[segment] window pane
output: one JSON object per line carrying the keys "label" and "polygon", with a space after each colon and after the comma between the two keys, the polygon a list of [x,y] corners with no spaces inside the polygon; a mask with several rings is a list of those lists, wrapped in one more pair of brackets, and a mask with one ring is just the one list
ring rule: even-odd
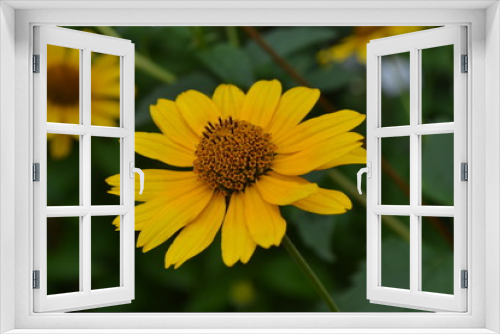
{"label": "window pane", "polygon": [[454,282],[453,275],[454,266],[453,259],[453,247],[454,221],[452,217],[421,217],[422,248],[422,291],[450,294],[453,294],[453,286]]}
{"label": "window pane", "polygon": [[91,189],[92,205],[120,205],[120,196],[109,193],[111,186],[105,180],[110,177],[116,175],[112,180],[107,180],[117,186],[113,190],[119,192],[120,168],[120,142],[118,138],[96,137],[91,137],[91,157],[92,185]]}
{"label": "window pane", "polygon": [[79,281],[80,251],[79,239],[80,223],[80,217],[60,217],[56,218],[47,218],[47,294],[56,294],[80,291]]}
{"label": "window pane", "polygon": [[79,151],[80,137],[75,135],[47,134],[47,206],[76,206],[80,205],[80,162]]}
{"label": "window pane", "polygon": [[381,216],[381,267],[382,277],[381,286],[388,287],[406,289],[410,289],[410,245],[407,240],[403,240],[400,236],[396,235],[392,229],[388,228],[384,220],[385,219],[397,220],[399,224],[405,226],[409,231],[410,225],[410,216]]}
{"label": "window pane", "polygon": [[381,141],[382,163],[383,166],[381,176],[381,191],[382,199],[381,204],[388,205],[409,205],[409,196],[410,152],[410,142],[409,137],[393,137],[391,138],[382,138]]}
{"label": "window pane", "polygon": [[92,52],[91,73],[91,124],[99,126],[119,126],[120,122],[120,57],[117,56]]}
{"label": "window pane", "polygon": [[454,134],[441,134],[437,135],[429,135],[421,136],[422,158],[422,205],[439,205],[450,206],[454,205],[454,151]]}
{"label": "window pane", "polygon": [[422,124],[428,123],[453,122],[454,118],[454,79],[453,72],[454,60],[454,52],[453,45],[432,48],[421,50],[422,96]]}
{"label": "window pane", "polygon": [[[91,219],[91,289],[100,289],[120,286],[120,231],[116,229],[120,222],[120,218],[113,216],[93,216]],[[117,226],[113,225],[115,222]]]}
{"label": "window pane", "polygon": [[410,105],[410,71],[409,66],[410,52],[405,52],[399,54],[389,55],[381,57],[381,115],[382,127],[393,126],[409,125]]}
{"label": "window pane", "polygon": [[79,124],[80,120],[80,50],[52,45],[47,45],[47,122]]}

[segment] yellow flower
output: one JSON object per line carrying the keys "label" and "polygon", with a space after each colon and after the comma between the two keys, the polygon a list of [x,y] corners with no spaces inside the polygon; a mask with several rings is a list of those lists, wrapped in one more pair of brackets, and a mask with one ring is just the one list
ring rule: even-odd
{"label": "yellow flower", "polygon": [[[146,202],[137,206],[135,227],[140,233],[136,244],[146,252],[160,245],[179,232],[166,254],[164,266],[176,268],[209,246],[220,229],[222,234],[222,259],[227,266],[232,266],[237,262],[247,263],[258,245],[264,248],[280,245],[286,229],[286,221],[280,216],[279,206],[292,205],[304,210],[320,214],[338,214],[346,212],[352,206],[348,197],[340,191],[323,189],[299,176],[313,171],[347,164],[366,163],[366,151],[361,147],[363,136],[350,131],[364,120],[365,116],[351,110],[342,110],[300,123],[319,99],[319,90],[302,87],[293,88],[282,94],[282,86],[277,80],[255,82],[246,95],[237,87],[225,84],[219,85],[211,98],[197,91],[190,90],[179,95],[175,101],[160,99],[151,108],[152,119],[163,133],[136,132],[136,153],[178,167],[190,167],[190,171],[159,170],[155,169],[145,170],[145,189],[143,195],[136,194],[136,200]],[[113,187],[109,193],[119,194],[120,175],[114,175],[106,180]]]}
{"label": "yellow flower", "polygon": [[344,38],[337,44],[329,48],[320,51],[317,56],[318,62],[323,65],[333,62],[341,62],[345,60],[350,56],[355,55],[359,63],[366,63],[366,45],[372,40],[421,30],[424,28],[418,27],[396,26],[390,26],[386,27],[382,26],[376,26],[372,27],[366,26],[356,26],[354,30],[353,34]]}
{"label": "yellow flower", "polygon": [[[47,45],[47,122],[80,124],[80,72],[79,74],[80,64],[79,50],[51,45]],[[119,99],[120,95],[120,66],[119,57],[108,55],[97,55],[93,54],[91,69],[91,125],[108,126],[116,126],[120,111]],[[66,157],[71,152],[72,138],[78,141],[78,136],[47,134],[50,145],[50,153],[53,158],[58,159]]]}

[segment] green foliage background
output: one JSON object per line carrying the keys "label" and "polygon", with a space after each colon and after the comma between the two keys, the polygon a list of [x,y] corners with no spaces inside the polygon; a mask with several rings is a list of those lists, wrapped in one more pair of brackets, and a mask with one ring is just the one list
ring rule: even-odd
{"label": "green foliage background", "polygon": [[[169,242],[145,254],[136,248],[136,299],[130,304],[91,310],[101,312],[307,312],[328,311],[304,275],[283,248],[258,249],[249,264],[226,268],[221,261],[220,235],[208,249],[176,270],[163,268],[164,258]],[[285,90],[300,85],[239,27],[114,27],[115,31],[123,38],[132,40],[140,56],[173,74],[169,83],[136,65],[136,131],[159,132],[149,116],[149,106],[159,98],[175,99],[178,94],[188,89],[195,89],[210,96],[219,83],[232,83],[246,90],[257,80],[275,78],[281,81]],[[366,297],[366,210],[362,196],[355,196],[356,173],[363,165],[337,167],[334,173],[327,171],[315,172],[305,176],[323,187],[345,191],[353,201],[353,209],[344,215],[323,216],[301,211],[293,207],[285,207],[281,211],[289,223],[287,233],[316,272],[340,307],[341,311],[356,312],[409,311],[404,309],[370,304]],[[353,33],[353,27],[257,27],[258,31],[277,53],[338,109],[352,109],[366,114],[366,67],[353,58],[327,66],[320,66],[316,60],[317,51],[336,44]],[[49,224],[49,292],[66,292],[78,290],[78,222],[70,219],[50,219]],[[430,291],[451,293],[453,280],[451,274],[453,268],[452,249],[453,221],[441,219],[423,222],[423,247],[424,287]],[[92,288],[117,286],[119,280],[118,234],[111,225],[114,216],[92,219]],[[452,116],[452,109],[439,107],[449,105],[452,92],[443,88],[452,80],[449,48],[442,48],[429,56],[423,55],[424,77],[423,94],[426,117],[433,121]],[[424,138],[423,162],[433,168],[423,168],[423,192],[428,205],[452,205],[448,196],[452,180],[447,169],[433,166],[444,156],[452,157],[452,142],[448,139]],[[409,287],[409,241],[383,222],[383,283],[395,287]],[[103,178],[117,173],[117,142],[103,140],[93,147],[93,201],[107,203],[112,201]],[[71,187],[78,174],[78,152],[75,145],[70,157],[60,161],[49,161],[48,201],[57,200],[62,188]],[[409,112],[408,89],[401,85],[396,93],[383,91],[383,124],[403,125]],[[383,145],[383,155],[397,175],[407,184],[409,173],[409,147],[402,138]],[[388,184],[382,191],[385,204],[397,204],[399,200],[407,201],[406,194],[388,174],[381,177]],[[136,166],[143,168],[166,168],[162,163],[136,155]],[[392,64],[404,72],[408,65],[408,58],[401,54]],[[326,112],[317,105],[308,117],[315,117]],[[394,217],[400,226],[409,228],[406,217]],[[77,29],[99,33],[104,31],[96,27],[81,27]],[[365,123],[355,130],[365,135]]]}

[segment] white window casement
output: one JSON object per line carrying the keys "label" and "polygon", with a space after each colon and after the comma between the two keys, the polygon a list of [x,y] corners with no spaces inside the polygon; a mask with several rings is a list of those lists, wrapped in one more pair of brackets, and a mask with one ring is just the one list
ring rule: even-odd
{"label": "white window casement", "polygon": [[[467,165],[466,113],[467,109],[467,58],[466,27],[458,26],[450,26],[375,40],[367,45],[367,163],[369,167],[367,195],[367,296],[371,302],[426,310],[451,311],[463,312],[467,310],[467,294],[465,276],[467,269],[467,179],[463,173]],[[426,224],[421,217],[453,217],[454,244],[453,295],[448,295],[429,292],[422,289],[422,224]],[[425,65],[422,60],[425,50],[453,46],[453,101],[448,101],[453,109],[453,122],[429,123],[422,115],[426,106],[423,102],[422,90]],[[453,134],[453,162],[449,164],[445,162],[446,166],[453,166],[453,170],[448,171],[453,175],[453,206],[430,206],[423,203],[422,182],[422,151],[423,136]],[[410,282],[408,290],[384,286],[382,279],[381,220],[382,215],[409,216],[410,224]],[[382,88],[383,58],[409,52],[409,81],[410,101],[408,125],[392,126],[384,126],[381,115],[386,111],[381,100]],[[382,143],[384,138],[409,141],[410,179],[410,192],[409,205],[394,205],[382,201],[381,171]],[[435,160],[434,166],[442,162]]]}
{"label": "white window casement", "polygon": [[[130,41],[57,27],[37,26],[34,29],[34,113],[34,183],[33,187],[34,201],[34,254],[33,260],[34,294],[34,312],[67,311],[107,306],[130,302],[134,295],[134,172],[134,46]],[[48,219],[56,217],[75,217],[79,222],[79,291],[67,293],[49,294],[47,290],[47,231]],[[47,122],[47,96],[49,77],[48,69],[49,47],[78,50],[79,54],[80,74],[79,97],[80,105],[80,123],[76,124]],[[47,189],[48,185],[47,170],[47,135],[78,136],[79,150],[79,190],[79,205],[67,206],[47,206]],[[91,278],[91,227],[93,218],[99,216],[120,216],[120,286],[104,289],[92,289]],[[95,126],[92,120],[91,95],[91,56],[93,52],[120,57],[120,127]],[[91,198],[91,175],[92,171],[91,152],[91,141],[103,137],[119,139],[120,150],[121,192],[119,205],[93,205]]]}
{"label": "white window casement", "polygon": [[[498,1],[387,1],[240,1],[231,3],[218,1],[67,1],[0,1],[0,333],[180,333],[286,332],[297,333],[500,333],[500,169],[500,7]],[[54,130],[80,136],[81,153],[89,152],[84,141],[94,135],[122,138],[122,175],[127,175],[133,155],[127,156],[126,142],[133,125],[126,123],[128,103],[122,103],[121,127],[116,129],[94,129],[85,118],[85,88],[82,89],[81,126],[57,126],[37,118],[37,87],[32,69],[32,55],[36,53],[36,26],[48,27],[47,31],[55,30],[54,26],[97,26],[140,25],[148,26],[165,25],[253,25],[342,26],[365,25],[446,26],[435,36],[427,36],[421,46],[410,35],[398,37],[395,50],[389,47],[391,38],[370,43],[368,82],[376,80],[367,97],[377,98],[377,57],[407,51],[411,52],[411,123],[398,129],[385,128],[378,123],[379,108],[375,102],[368,116],[368,146],[372,172],[368,182],[369,191],[368,228],[375,229],[369,236],[369,249],[377,249],[377,216],[388,214],[411,216],[411,273],[410,292],[393,291],[380,285],[377,253],[369,254],[368,298],[375,302],[440,311],[429,313],[400,313],[226,314],[158,314],[64,313],[60,311],[105,303],[105,299],[91,302],[92,293],[84,276],[82,291],[88,299],[84,302],[72,300],[64,307],[49,305],[50,298],[40,288],[42,303],[32,288],[32,272],[39,263],[35,255],[37,242],[43,239],[43,233],[36,234],[37,209],[49,213],[54,210],[36,204],[37,185],[32,180],[32,168],[36,154],[47,154],[34,145],[36,137]],[[454,103],[455,117],[451,124],[419,124],[419,50],[434,46],[455,45],[455,54],[468,54],[468,73],[460,77],[460,60],[456,60]],[[419,283],[419,218],[428,215],[454,216],[454,229],[455,247],[454,294],[446,297],[421,293]],[[419,202],[419,135],[454,133],[454,179],[454,207],[426,207]],[[381,205],[375,189],[378,178],[378,139],[387,137],[410,136],[412,165],[410,206],[398,207]],[[126,200],[127,189],[122,190],[122,203],[117,207],[93,208],[85,197],[85,172],[82,179],[82,199],[78,208],[65,209],[65,215],[81,217],[82,235],[85,240],[85,217],[95,214],[124,215],[134,214]],[[46,43],[81,49],[81,73],[85,76],[86,53],[94,47],[83,39],[65,45],[47,39]],[[121,52],[114,48],[99,51],[122,57],[122,72],[126,78],[125,59],[133,59],[129,50]],[[457,180],[462,162],[468,162],[468,182]],[[468,270],[468,289],[461,289],[459,277],[461,270]],[[130,291],[119,295],[112,302],[122,302],[134,298]],[[133,287],[133,281],[127,281],[117,288]],[[452,39],[432,44],[445,35]],[[88,248],[82,247],[83,259]],[[133,123],[133,111],[128,119]],[[87,164],[84,156],[80,164]]]}

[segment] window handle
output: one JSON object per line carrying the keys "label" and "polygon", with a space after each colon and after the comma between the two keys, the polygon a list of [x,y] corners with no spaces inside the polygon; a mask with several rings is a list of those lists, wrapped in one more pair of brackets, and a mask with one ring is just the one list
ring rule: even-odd
{"label": "window handle", "polygon": [[362,194],[361,186],[362,180],[362,175],[363,173],[367,173],[367,177],[370,178],[371,178],[371,162],[367,162],[367,167],[360,169],[357,174],[357,187],[359,194]]}
{"label": "window handle", "polygon": [[140,190],[139,194],[142,195],[144,188],[144,183],[145,177],[144,173],[141,169],[133,167],[133,162],[130,162],[129,166],[130,174],[130,178],[134,179],[134,173],[138,173],[140,177]]}

